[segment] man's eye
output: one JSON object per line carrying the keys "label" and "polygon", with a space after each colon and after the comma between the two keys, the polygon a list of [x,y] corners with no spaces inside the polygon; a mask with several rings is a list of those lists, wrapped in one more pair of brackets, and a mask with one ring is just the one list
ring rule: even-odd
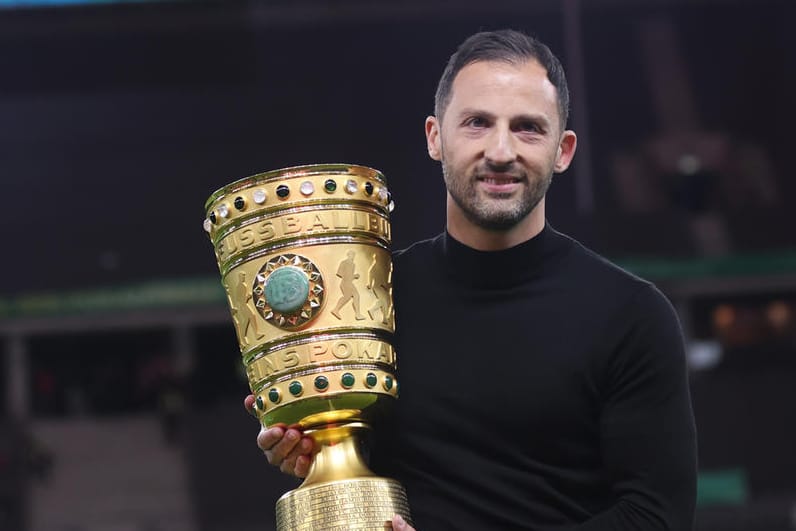
{"label": "man's eye", "polygon": [[481,128],[479,127],[484,127],[487,125],[487,121],[485,119],[478,117],[474,117],[470,118],[465,122],[467,126],[472,127]]}
{"label": "man's eye", "polygon": [[537,124],[533,122],[523,122],[519,124],[519,130],[524,131],[530,132],[539,133],[543,132],[542,128]]}

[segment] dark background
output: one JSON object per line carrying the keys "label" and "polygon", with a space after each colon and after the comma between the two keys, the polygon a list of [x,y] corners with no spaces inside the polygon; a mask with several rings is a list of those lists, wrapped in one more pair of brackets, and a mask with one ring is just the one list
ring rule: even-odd
{"label": "dark background", "polygon": [[[0,298],[6,364],[0,365],[0,393],[12,396],[15,340],[24,342],[26,414],[20,417],[8,398],[0,452],[0,529],[43,529],[31,515],[45,485],[30,472],[22,433],[46,433],[51,424],[162,415],[162,395],[176,387],[186,403],[175,445],[187,471],[194,525],[200,529],[267,529],[273,520],[272,503],[293,484],[267,468],[255,447],[256,425],[239,406],[247,386],[240,374],[234,334],[223,303],[203,306],[39,315],[16,304],[45,294],[56,299],[76,290],[135,289],[143,283],[217,278],[216,264],[202,224],[205,199],[220,186],[253,173],[306,163],[347,162],[372,166],[385,172],[397,206],[392,219],[394,246],[400,248],[444,229],[444,188],[437,163],[427,158],[423,128],[444,63],[461,40],[477,30],[510,27],[539,35],[566,64],[573,100],[570,126],[579,133],[579,151],[571,170],[555,178],[547,202],[550,223],[601,253],[656,281],[677,307],[693,352],[715,353],[710,364],[693,357],[692,390],[700,438],[701,495],[699,529],[793,530],[796,512],[795,405],[796,194],[790,161],[796,117],[796,9],[792,1],[667,1],[255,2],[169,2],[97,7],[0,10],[0,174],[3,233]],[[187,369],[174,371],[173,357],[182,340],[193,358]],[[53,461],[46,469],[58,478],[58,439],[39,442]],[[163,523],[148,528],[131,516],[125,523],[145,529],[179,529]],[[189,332],[175,343],[174,326]]]}
{"label": "dark background", "polygon": [[[479,29],[513,27],[535,33],[567,62],[562,9],[558,2],[481,4],[409,3],[272,3],[227,2],[0,12],[0,160],[4,189],[5,247],[11,270],[0,278],[0,292],[7,294],[214,273],[215,267],[202,226],[204,200],[216,189],[237,178],[275,168],[315,162],[353,162],[380,168],[388,177],[398,208],[393,219],[395,244],[399,247],[442,230],[444,192],[437,164],[427,158],[422,121],[432,110],[434,88],[448,55],[465,36]],[[617,156],[649,157],[647,146],[681,132],[665,130],[668,108],[657,105],[651,93],[661,79],[676,82],[667,66],[641,44],[650,24],[665,23],[674,31],[672,42],[662,42],[678,55],[693,112],[688,134],[725,140],[728,159],[746,145],[759,149],[762,162],[746,171],[745,180],[759,178],[772,190],[764,199],[741,191],[732,196],[719,181],[707,192],[729,228],[733,252],[793,247],[793,209],[787,205],[795,190],[787,162],[796,107],[793,97],[796,56],[791,2],[705,2],[589,2],[583,7],[582,30],[576,37],[584,69],[569,64],[574,106],[571,125],[589,125],[580,134],[581,150],[571,171],[555,180],[550,196],[550,222],[612,257],[635,255],[699,255],[685,225],[691,206],[676,183],[654,189],[657,199],[635,207],[622,203],[615,168]],[[595,206],[587,212],[577,206],[576,172],[590,174]],[[727,159],[717,180],[738,180],[739,162]],[[667,169],[651,171],[660,179]]]}

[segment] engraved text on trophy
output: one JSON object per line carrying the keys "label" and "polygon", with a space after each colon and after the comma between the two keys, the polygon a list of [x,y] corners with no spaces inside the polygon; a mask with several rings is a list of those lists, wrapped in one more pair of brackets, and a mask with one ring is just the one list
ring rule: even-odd
{"label": "engraved text on trophy", "polygon": [[249,226],[244,227],[225,236],[215,249],[219,261],[225,261],[234,253],[277,239],[302,235],[309,235],[329,231],[352,230],[365,231],[382,238],[389,239],[390,235],[389,221],[377,215],[355,210],[300,212],[276,219],[261,221]]}

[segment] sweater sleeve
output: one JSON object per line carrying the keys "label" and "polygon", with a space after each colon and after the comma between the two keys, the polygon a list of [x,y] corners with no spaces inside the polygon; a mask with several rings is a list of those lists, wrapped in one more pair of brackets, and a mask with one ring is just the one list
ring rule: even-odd
{"label": "sweater sleeve", "polygon": [[693,529],[696,492],[696,435],[688,385],[682,332],[674,310],[666,298],[651,285],[646,285],[636,292],[629,310],[624,316],[629,325],[620,327],[623,331],[606,369],[600,425],[602,456],[614,501],[611,507],[576,527],[574,531],[591,531],[654,530],[685,531]]}

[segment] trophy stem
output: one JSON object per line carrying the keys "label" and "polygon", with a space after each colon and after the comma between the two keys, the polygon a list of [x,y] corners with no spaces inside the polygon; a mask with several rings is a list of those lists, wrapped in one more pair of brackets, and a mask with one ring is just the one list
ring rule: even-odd
{"label": "trophy stem", "polygon": [[360,450],[360,441],[362,433],[370,429],[369,425],[359,422],[350,423],[304,431],[305,434],[313,438],[316,448],[314,457],[308,474],[300,488],[304,488],[316,484],[344,479],[376,476],[365,463]]}
{"label": "trophy stem", "polygon": [[381,531],[391,528],[390,522],[393,514],[400,514],[410,523],[411,519],[405,491],[397,481],[376,476],[365,464],[360,449],[360,438],[363,432],[370,429],[369,425],[359,421],[304,431],[314,439],[317,448],[307,477],[300,487],[283,495],[276,504],[277,531],[337,531],[364,530]]}

